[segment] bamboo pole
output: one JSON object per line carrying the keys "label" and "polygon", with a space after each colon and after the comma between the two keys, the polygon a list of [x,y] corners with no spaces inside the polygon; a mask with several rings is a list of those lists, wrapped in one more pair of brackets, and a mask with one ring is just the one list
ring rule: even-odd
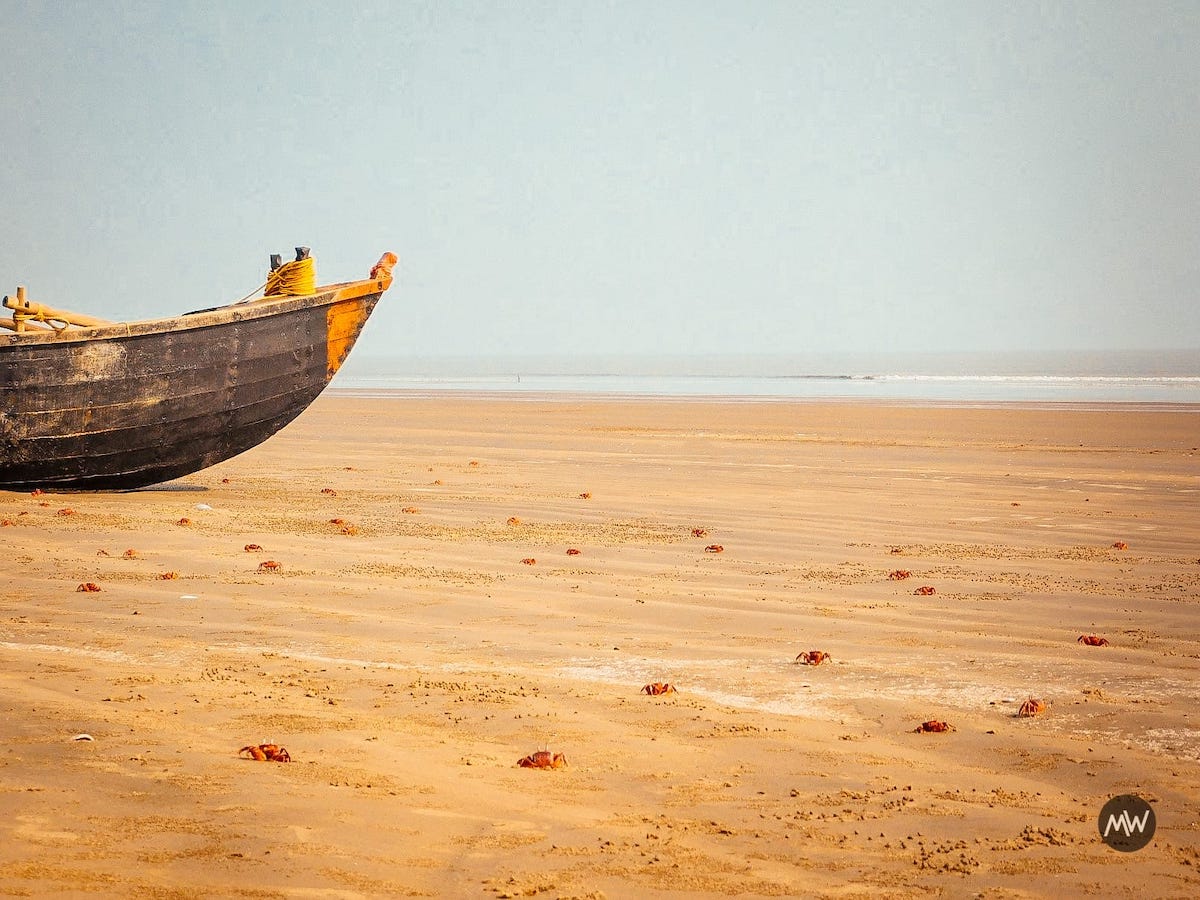
{"label": "bamboo pole", "polygon": [[111,321],[71,311],[58,309],[29,301],[26,296],[25,286],[18,286],[16,298],[4,296],[3,305],[14,311],[15,330],[22,331],[24,322],[18,321],[21,315],[34,317],[28,321],[44,321],[51,320],[81,327],[92,327],[112,324]]}
{"label": "bamboo pole", "polygon": [[4,319],[0,319],[0,328],[5,328],[14,331],[20,332],[24,330],[24,323],[19,324],[12,320]]}
{"label": "bamboo pole", "polygon": [[[0,327],[8,329],[17,332],[24,332],[28,330],[43,331],[52,330],[49,325],[35,320],[15,319],[0,319]],[[33,326],[32,330],[29,326]]]}

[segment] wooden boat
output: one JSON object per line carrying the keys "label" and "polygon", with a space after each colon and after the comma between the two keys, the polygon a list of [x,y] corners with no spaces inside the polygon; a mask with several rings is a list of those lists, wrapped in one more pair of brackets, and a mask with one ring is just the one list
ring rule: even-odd
{"label": "wooden boat", "polygon": [[116,324],[31,303],[20,288],[15,299],[3,298],[14,319],[0,321],[0,434],[0,490],[104,490],[137,488],[194,473],[258,445],[297,417],[322,391],[346,359],[368,317],[392,281],[393,254],[385,254],[366,280],[320,286],[298,295],[277,294],[169,318]]}

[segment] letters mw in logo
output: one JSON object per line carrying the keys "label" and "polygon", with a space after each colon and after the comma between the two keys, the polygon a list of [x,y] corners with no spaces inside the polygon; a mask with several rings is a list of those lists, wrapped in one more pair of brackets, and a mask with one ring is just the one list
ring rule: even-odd
{"label": "letters mw in logo", "polygon": [[1130,814],[1128,810],[1122,810],[1120,816],[1110,814],[1102,836],[1107,838],[1114,829],[1119,833],[1123,833],[1127,836],[1131,836],[1135,830],[1141,834],[1145,829],[1152,810],[1146,809],[1140,818]]}
{"label": "letters mw in logo", "polygon": [[1122,852],[1130,852],[1142,849],[1152,840],[1156,829],[1156,818],[1152,808],[1145,800],[1135,795],[1127,794],[1114,797],[1104,804],[1097,821],[1097,826],[1101,839],[1112,849]]}

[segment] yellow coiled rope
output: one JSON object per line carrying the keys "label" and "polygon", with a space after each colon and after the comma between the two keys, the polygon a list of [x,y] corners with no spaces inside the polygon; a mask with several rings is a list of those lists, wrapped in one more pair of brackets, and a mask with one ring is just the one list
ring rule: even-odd
{"label": "yellow coiled rope", "polygon": [[316,283],[315,263],[312,257],[305,258],[284,263],[270,273],[264,291],[264,296],[288,295],[292,296],[309,295],[315,293]]}

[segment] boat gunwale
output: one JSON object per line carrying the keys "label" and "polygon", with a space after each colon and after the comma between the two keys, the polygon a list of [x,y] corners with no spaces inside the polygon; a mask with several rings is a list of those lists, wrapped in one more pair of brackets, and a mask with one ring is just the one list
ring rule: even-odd
{"label": "boat gunwale", "polygon": [[391,284],[391,276],[336,283],[318,287],[312,294],[268,296],[199,311],[160,318],[113,323],[95,326],[72,326],[60,332],[46,329],[30,330],[0,334],[0,353],[7,348],[28,347],[32,345],[51,345],[188,331],[267,317],[295,310],[311,308],[383,293]]}

